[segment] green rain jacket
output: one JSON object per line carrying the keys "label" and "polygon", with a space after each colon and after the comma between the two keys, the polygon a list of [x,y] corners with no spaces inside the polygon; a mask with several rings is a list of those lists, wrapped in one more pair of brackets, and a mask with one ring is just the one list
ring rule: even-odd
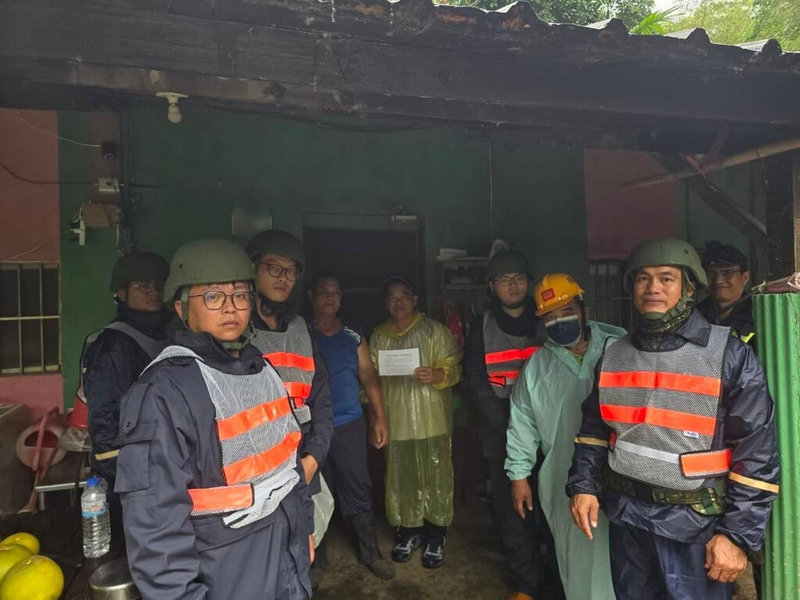
{"label": "green rain jacket", "polygon": [[452,431],[452,398],[450,388],[460,381],[461,373],[461,353],[453,336],[444,325],[419,314],[404,332],[394,332],[389,322],[376,326],[369,343],[371,358],[378,369],[378,351],[419,348],[421,365],[444,369],[444,380],[438,384],[426,385],[411,376],[381,376],[380,379],[389,437],[387,449],[386,496],[387,516],[392,525],[421,526],[423,518],[438,525],[447,525],[452,518],[453,475],[450,442]]}
{"label": "green rain jacket", "polygon": [[616,339],[626,333],[623,329],[607,324],[589,321],[590,343],[581,363],[568,349],[548,341],[529,359],[512,393],[505,467],[510,480],[524,479],[531,474],[540,447],[545,457],[538,478],[540,501],[554,538],[559,569],[566,596],[569,600],[613,600],[615,596],[611,580],[609,554],[608,522],[601,511],[592,542],[574,525],[569,508],[569,499],[564,492],[574,449],[573,441],[581,426],[581,405],[590,394],[594,381],[596,364],[601,357],[608,338]]}

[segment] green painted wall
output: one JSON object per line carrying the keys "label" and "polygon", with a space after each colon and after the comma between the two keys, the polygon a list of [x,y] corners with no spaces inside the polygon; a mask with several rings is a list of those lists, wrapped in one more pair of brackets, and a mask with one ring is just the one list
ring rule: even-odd
{"label": "green painted wall", "polygon": [[[679,184],[676,188],[676,236],[686,239],[697,248],[702,248],[707,240],[718,240],[726,244],[733,244],[750,257],[751,282],[756,282],[763,278],[764,265],[758,265],[755,249],[745,235],[740,232],[702,200],[687,190],[683,185]],[[731,198],[744,210],[752,214],[758,219],[765,223],[765,200],[763,192],[761,166],[759,162],[729,168],[713,173],[712,178],[715,186]]]}
{"label": "green painted wall", "polygon": [[[178,126],[167,122],[164,104],[144,101],[126,116],[128,137],[122,141],[128,167],[133,237],[142,249],[158,251],[169,257],[183,242],[200,237],[230,236],[231,212],[234,206],[269,207],[275,227],[302,234],[304,213],[331,213],[360,214],[389,212],[402,205],[407,213],[422,216],[429,306],[437,305],[435,257],[440,247],[466,248],[473,255],[486,255],[492,236],[507,239],[530,256],[535,274],[561,269],[582,277],[587,273],[582,151],[504,147],[471,140],[461,128],[445,127],[375,132],[327,128],[304,122],[223,111],[189,104],[182,106],[183,120]],[[77,364],[83,336],[105,324],[114,314],[106,279],[117,256],[112,233],[92,231],[84,248],[65,237],[62,243],[64,388],[66,404],[70,406],[77,380]],[[61,146],[61,180],[92,179],[90,150],[72,146]],[[85,140],[91,124],[87,114],[63,113],[59,121],[60,131]],[[67,230],[69,218],[85,199],[86,189],[62,187],[62,222]],[[344,126],[364,129],[371,124],[356,119],[337,122]]]}

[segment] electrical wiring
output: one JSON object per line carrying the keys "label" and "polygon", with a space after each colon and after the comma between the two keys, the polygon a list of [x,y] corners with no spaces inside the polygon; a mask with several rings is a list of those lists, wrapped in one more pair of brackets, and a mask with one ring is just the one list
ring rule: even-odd
{"label": "electrical wiring", "polygon": [[4,163],[0,162],[0,168],[7,172],[15,179],[27,183],[39,185],[95,185],[95,182],[87,181],[55,181],[35,180],[19,174],[14,171]]}
{"label": "electrical wiring", "polygon": [[63,141],[82,147],[91,148],[101,148],[101,144],[92,144],[83,142],[62,136],[41,127],[30,122],[21,115],[15,111],[10,109],[6,109],[7,112],[13,115],[31,128],[39,131]]}

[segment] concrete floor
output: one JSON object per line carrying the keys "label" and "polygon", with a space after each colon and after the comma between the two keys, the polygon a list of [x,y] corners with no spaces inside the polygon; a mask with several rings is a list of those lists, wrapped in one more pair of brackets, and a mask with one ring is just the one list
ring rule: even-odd
{"label": "concrete floor", "polygon": [[[314,600],[441,600],[445,599],[468,600],[506,600],[512,591],[510,587],[498,533],[486,505],[478,502],[472,509],[460,509],[448,534],[445,562],[441,568],[436,570],[423,569],[420,563],[421,555],[417,550],[409,563],[395,564],[397,576],[388,582],[378,579],[357,561],[354,545],[345,526],[335,518],[328,533],[328,566],[321,584],[314,596]],[[738,582],[735,600],[756,600],[750,569]],[[376,525],[383,554],[389,556],[393,541],[391,531],[385,520],[378,519]]]}

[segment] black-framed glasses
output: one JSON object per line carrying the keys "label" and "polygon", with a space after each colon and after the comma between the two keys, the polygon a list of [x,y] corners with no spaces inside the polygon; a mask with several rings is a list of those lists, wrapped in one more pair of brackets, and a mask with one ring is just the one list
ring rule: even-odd
{"label": "black-framed glasses", "polygon": [[234,308],[238,310],[245,310],[250,308],[252,303],[252,294],[248,291],[236,291],[231,294],[227,294],[221,291],[213,290],[209,290],[202,294],[190,295],[189,298],[202,297],[206,308],[210,310],[221,310],[226,303],[226,299],[230,297]]}
{"label": "black-framed glasses", "polygon": [[276,263],[265,262],[258,264],[259,269],[265,270],[272,277],[278,279],[285,275],[288,280],[292,281],[296,280],[299,271],[296,266],[284,267]]}
{"label": "black-framed glasses", "polygon": [[165,283],[164,281],[156,280],[149,281],[138,281],[130,282],[130,287],[134,288],[141,291],[145,293],[158,292],[163,292]]}
{"label": "black-framed glasses", "polygon": [[724,268],[722,269],[709,269],[707,272],[708,278],[711,280],[718,279],[720,278],[727,281],[731,279],[738,273],[742,273],[744,269],[738,268]]}
{"label": "black-framed glasses", "polygon": [[502,285],[507,287],[511,285],[512,283],[517,286],[521,286],[527,282],[527,275],[521,274],[515,275],[502,275],[494,278],[495,283]]}

